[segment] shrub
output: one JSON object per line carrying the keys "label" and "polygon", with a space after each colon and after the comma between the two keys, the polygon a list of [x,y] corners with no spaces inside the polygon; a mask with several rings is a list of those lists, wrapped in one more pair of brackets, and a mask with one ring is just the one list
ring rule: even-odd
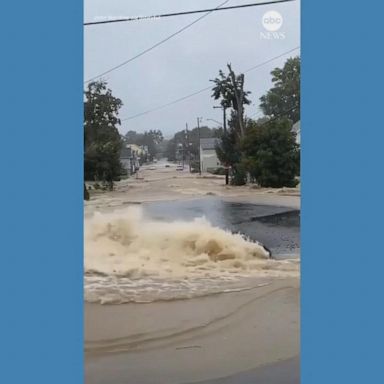
{"label": "shrub", "polygon": [[236,164],[232,167],[232,171],[231,184],[232,185],[238,186],[245,185],[247,181],[247,173],[246,169],[243,164],[239,163],[240,164]]}
{"label": "shrub", "polygon": [[291,123],[287,120],[274,120],[263,124],[254,123],[249,126],[242,144],[244,157],[241,163],[246,172],[249,172],[251,179],[255,180],[261,187],[272,187],[276,188],[285,187],[295,187],[298,182],[295,176],[299,174],[299,165],[300,159],[299,152],[299,148],[295,140],[295,135],[291,130]]}

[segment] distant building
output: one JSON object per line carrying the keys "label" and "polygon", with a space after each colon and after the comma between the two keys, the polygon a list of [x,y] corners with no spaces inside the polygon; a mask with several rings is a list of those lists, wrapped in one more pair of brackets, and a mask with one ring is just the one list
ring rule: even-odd
{"label": "distant building", "polygon": [[123,167],[126,171],[129,176],[137,172],[140,167],[140,159],[146,158],[148,150],[146,146],[139,146],[135,144],[130,144],[124,143],[121,150],[120,155],[120,161]]}
{"label": "distant building", "polygon": [[216,151],[216,146],[220,143],[220,139],[216,138],[201,138],[200,141],[200,151],[201,171],[204,172],[214,170],[222,166],[217,156]]}
{"label": "distant building", "polygon": [[292,129],[296,134],[296,143],[300,145],[301,143],[301,127],[300,120],[293,125]]}
{"label": "distant building", "polygon": [[135,171],[135,166],[134,155],[129,145],[124,144],[120,152],[120,162],[123,168],[127,174],[128,176],[133,174]]}

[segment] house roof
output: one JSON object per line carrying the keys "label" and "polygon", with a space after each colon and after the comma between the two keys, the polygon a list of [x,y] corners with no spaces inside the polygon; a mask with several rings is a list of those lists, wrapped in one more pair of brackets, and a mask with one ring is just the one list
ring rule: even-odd
{"label": "house roof", "polygon": [[139,146],[135,144],[132,144],[124,143],[122,149],[120,153],[121,155],[120,157],[128,156],[128,157],[132,156],[133,153],[136,153],[138,155],[142,155],[146,153],[147,151],[147,147],[145,146]]}
{"label": "house roof", "polygon": [[220,139],[216,138],[204,138],[200,139],[200,146],[202,150],[211,150],[215,149],[218,144],[220,143]]}

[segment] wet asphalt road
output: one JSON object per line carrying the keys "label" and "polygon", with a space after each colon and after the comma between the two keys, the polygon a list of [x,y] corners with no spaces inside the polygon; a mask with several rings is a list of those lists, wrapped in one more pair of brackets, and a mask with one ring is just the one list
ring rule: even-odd
{"label": "wet asphalt road", "polygon": [[[292,208],[266,205],[259,205],[246,203],[228,202],[213,197],[186,201],[156,202],[144,205],[145,214],[152,219],[170,221],[178,219],[189,220],[204,216],[213,224],[233,232],[239,232],[261,243],[270,249],[273,257],[280,258],[298,256],[300,252],[300,211]],[[291,359],[274,363],[248,371],[239,373],[232,376],[190,384],[265,384],[269,383],[278,384],[298,384],[300,380],[300,361],[299,356]]]}
{"label": "wet asphalt road", "polygon": [[258,241],[271,250],[273,257],[279,258],[297,256],[300,251],[300,211],[296,209],[284,207],[233,202],[224,201],[213,197],[193,200],[183,201],[152,202],[144,204],[144,209],[145,215],[153,219],[165,221],[172,221],[177,219],[188,220],[204,216],[215,226],[235,232],[239,232],[247,236],[253,240]]}

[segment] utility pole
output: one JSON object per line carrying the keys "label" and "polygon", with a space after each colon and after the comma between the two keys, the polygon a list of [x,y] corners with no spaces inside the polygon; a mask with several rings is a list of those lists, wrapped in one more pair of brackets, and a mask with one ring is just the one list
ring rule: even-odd
{"label": "utility pole", "polygon": [[[228,134],[227,133],[227,124],[226,113],[226,109],[229,108],[225,105],[220,105],[222,106],[215,106],[212,108],[221,108],[223,111],[223,127],[224,135]],[[228,185],[229,183],[229,173],[228,164],[225,164],[225,184]]]}
{"label": "utility pole", "polygon": [[215,106],[213,107],[214,109],[219,108],[223,110],[223,128],[225,135],[227,132],[227,123],[226,114],[226,110],[228,107],[224,105],[224,106],[222,105],[220,106]]}
{"label": "utility pole", "polygon": [[199,143],[198,147],[199,155],[199,173],[201,177],[202,172],[201,161],[201,144],[200,139],[201,141],[200,132],[200,122],[202,118],[200,117],[197,118],[198,137]]}
{"label": "utility pole", "polygon": [[189,144],[188,126],[188,123],[186,123],[186,127],[185,142],[186,150],[188,158],[189,168],[190,173],[191,171],[191,156]]}
{"label": "utility pole", "polygon": [[181,144],[182,146],[182,165],[184,171],[185,159],[185,147],[186,137],[186,133],[184,133]]}

